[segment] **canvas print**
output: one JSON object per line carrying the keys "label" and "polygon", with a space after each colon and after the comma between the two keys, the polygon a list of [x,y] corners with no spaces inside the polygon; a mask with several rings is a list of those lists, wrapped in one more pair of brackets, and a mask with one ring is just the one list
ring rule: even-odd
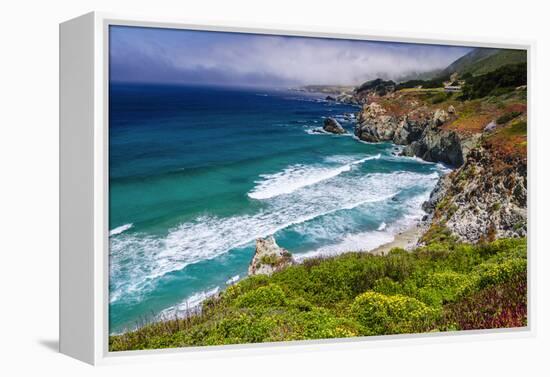
{"label": "canvas print", "polygon": [[117,351],[426,333],[448,333],[482,329],[527,327],[527,55],[525,50],[253,34],[123,26],[109,26],[109,351]]}

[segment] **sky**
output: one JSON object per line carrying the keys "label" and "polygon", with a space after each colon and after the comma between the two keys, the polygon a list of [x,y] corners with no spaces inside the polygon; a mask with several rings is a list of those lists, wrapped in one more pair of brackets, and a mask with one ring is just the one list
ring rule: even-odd
{"label": "sky", "polygon": [[467,47],[445,46],[350,40],[233,33],[119,26],[110,26],[110,79],[115,82],[193,84],[241,86],[290,86],[315,84],[336,85],[358,85],[367,80],[379,78],[398,80],[406,75],[441,69],[471,50]]}

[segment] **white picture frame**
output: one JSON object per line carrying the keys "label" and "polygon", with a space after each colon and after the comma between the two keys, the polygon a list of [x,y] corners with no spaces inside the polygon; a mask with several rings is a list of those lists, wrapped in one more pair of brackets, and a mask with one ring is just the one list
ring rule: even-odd
{"label": "white picture frame", "polygon": [[[519,329],[482,330],[414,335],[400,335],[352,338],[344,340],[305,341],[138,351],[108,352],[108,192],[108,29],[110,25],[144,26],[166,28],[333,38],[485,47],[526,49],[528,60],[528,83],[532,83],[534,42],[526,41],[474,39],[432,35],[392,34],[354,30],[330,30],[308,27],[294,27],[271,25],[243,25],[235,23],[218,24],[92,12],[60,24],[60,352],[90,364],[104,364],[167,358],[227,356],[237,354],[259,354],[273,352],[290,352],[333,348],[341,350],[350,348],[439,342],[533,336],[535,332],[533,275],[535,258],[531,245],[533,226],[529,227],[528,246],[528,327]],[[533,169],[533,143],[528,141],[529,174]],[[530,119],[528,125],[528,138],[532,141],[536,133]],[[529,189],[528,206],[530,220],[532,217],[532,189]],[[531,90],[528,94],[528,113],[532,114]]]}

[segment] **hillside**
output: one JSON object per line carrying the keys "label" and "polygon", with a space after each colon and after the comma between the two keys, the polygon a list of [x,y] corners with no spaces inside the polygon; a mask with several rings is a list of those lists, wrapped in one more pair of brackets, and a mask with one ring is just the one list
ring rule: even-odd
{"label": "hillside", "polygon": [[525,326],[527,319],[527,267],[525,239],[501,240],[476,246],[458,243],[448,237],[410,252],[395,248],[387,256],[377,256],[366,253],[350,253],[327,259],[310,259],[299,265],[290,266],[270,276],[256,275],[243,280],[203,303],[202,311],[190,317],[147,325],[136,331],[110,337],[110,351],[299,340],[410,333],[513,327]]}
{"label": "hillside", "polygon": [[497,53],[490,55],[483,59],[478,60],[466,65],[459,71],[463,74],[470,73],[475,76],[482,75],[495,70],[506,65],[512,64],[527,63],[527,55],[526,51],[520,50],[499,50]]}
{"label": "hillside", "polygon": [[438,76],[448,76],[457,71],[460,75],[471,74],[474,76],[482,75],[495,70],[506,65],[523,63],[527,63],[527,55],[525,50],[497,49],[491,49],[477,48],[469,53],[458,59],[442,71]]}
{"label": "hillside", "polygon": [[487,59],[496,54],[499,53],[499,50],[482,48],[475,48],[470,52],[456,60],[443,70],[439,72],[437,76],[448,76],[454,72],[463,73],[469,71],[471,67],[486,59]]}

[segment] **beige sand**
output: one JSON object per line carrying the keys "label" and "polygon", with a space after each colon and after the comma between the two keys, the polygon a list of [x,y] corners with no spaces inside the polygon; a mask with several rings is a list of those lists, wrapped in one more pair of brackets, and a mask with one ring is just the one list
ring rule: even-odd
{"label": "beige sand", "polygon": [[416,225],[408,229],[395,235],[394,240],[378,247],[369,252],[376,255],[384,255],[388,253],[392,248],[402,248],[406,250],[411,250],[416,246],[419,239],[425,230],[423,226],[419,225]]}

